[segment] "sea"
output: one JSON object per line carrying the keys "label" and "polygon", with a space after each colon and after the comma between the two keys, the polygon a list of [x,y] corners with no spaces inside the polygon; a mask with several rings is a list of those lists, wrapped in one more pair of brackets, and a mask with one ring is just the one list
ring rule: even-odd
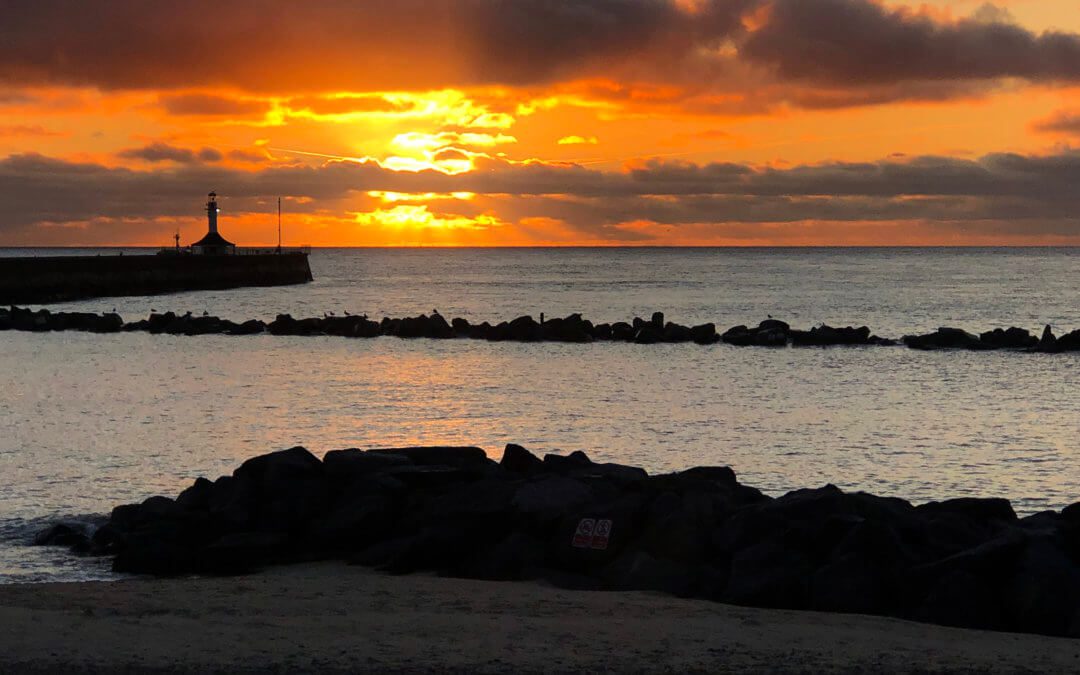
{"label": "sea", "polygon": [[[62,549],[27,546],[35,533],[59,520],[91,523],[117,506],[158,494],[175,495],[200,475],[215,479],[257,454],[301,444],[320,456],[328,450],[426,444],[479,445],[497,460],[507,442],[522,444],[537,454],[583,450],[593,459],[637,465],[658,473],[702,465],[731,465],[743,482],[773,494],[829,484],[922,502],[961,496],[1007,497],[1023,515],[1080,501],[1080,355],[988,352],[920,352],[901,347],[744,349],[726,345],[540,344],[322,337],[39,334],[7,331],[0,341],[0,583],[112,579],[106,561],[76,558]],[[715,322],[719,330],[772,316],[804,329],[817,324],[866,326],[887,338],[954,325],[975,332],[1016,325],[1037,332],[1050,323],[1059,334],[1080,327],[1080,248],[537,248],[533,249],[314,249],[310,258],[315,281],[308,285],[87,300],[48,306],[52,310],[115,311],[130,321],[161,311],[207,313],[234,320],[352,314],[399,317],[433,312],[493,323],[523,315],[555,317],[577,312],[596,322],[613,322],[663,311],[667,320],[688,324]],[[0,255],[118,254],[120,249],[0,249]]]}

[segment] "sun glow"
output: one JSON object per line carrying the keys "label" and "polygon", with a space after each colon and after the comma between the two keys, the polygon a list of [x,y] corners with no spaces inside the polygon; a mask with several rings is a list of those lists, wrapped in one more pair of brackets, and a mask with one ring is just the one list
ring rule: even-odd
{"label": "sun glow", "polygon": [[385,227],[397,229],[455,229],[482,230],[500,226],[501,222],[495,216],[483,214],[474,217],[452,214],[438,214],[431,212],[428,205],[399,204],[389,209],[379,209],[369,212],[355,214],[355,222],[361,225]]}

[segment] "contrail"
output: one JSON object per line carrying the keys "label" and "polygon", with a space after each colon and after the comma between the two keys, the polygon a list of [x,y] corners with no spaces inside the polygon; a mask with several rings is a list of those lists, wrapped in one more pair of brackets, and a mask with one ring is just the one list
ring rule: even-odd
{"label": "contrail", "polygon": [[357,162],[363,162],[371,160],[373,158],[361,158],[322,153],[288,149],[268,146],[267,149],[273,151],[317,157]]}

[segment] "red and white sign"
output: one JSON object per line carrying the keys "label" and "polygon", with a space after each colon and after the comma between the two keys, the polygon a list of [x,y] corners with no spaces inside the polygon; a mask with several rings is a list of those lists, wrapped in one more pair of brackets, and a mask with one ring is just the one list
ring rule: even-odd
{"label": "red and white sign", "polygon": [[597,521],[595,528],[591,544],[591,548],[601,550],[607,549],[609,543],[613,522],[609,519],[602,519]]}
{"label": "red and white sign", "polygon": [[596,524],[595,519],[589,518],[582,518],[578,525],[572,541],[573,546],[579,548],[589,548],[593,543],[593,535]]}
{"label": "red and white sign", "polygon": [[589,548],[599,550],[607,550],[614,521],[609,519],[582,518],[579,522],[572,540],[572,546],[579,548]]}

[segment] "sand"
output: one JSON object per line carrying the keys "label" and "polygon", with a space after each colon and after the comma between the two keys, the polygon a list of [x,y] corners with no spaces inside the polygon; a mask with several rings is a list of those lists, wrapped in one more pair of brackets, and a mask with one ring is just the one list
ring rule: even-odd
{"label": "sand", "polygon": [[742,608],[651,593],[572,592],[535,583],[500,583],[418,576],[389,576],[361,568],[329,563],[276,568],[256,575],[228,578],[156,580],[0,586],[0,672],[113,671],[145,672],[335,671],[546,672],[586,671],[709,672],[1063,672],[1080,670],[1080,640],[953,629],[873,617]]}

